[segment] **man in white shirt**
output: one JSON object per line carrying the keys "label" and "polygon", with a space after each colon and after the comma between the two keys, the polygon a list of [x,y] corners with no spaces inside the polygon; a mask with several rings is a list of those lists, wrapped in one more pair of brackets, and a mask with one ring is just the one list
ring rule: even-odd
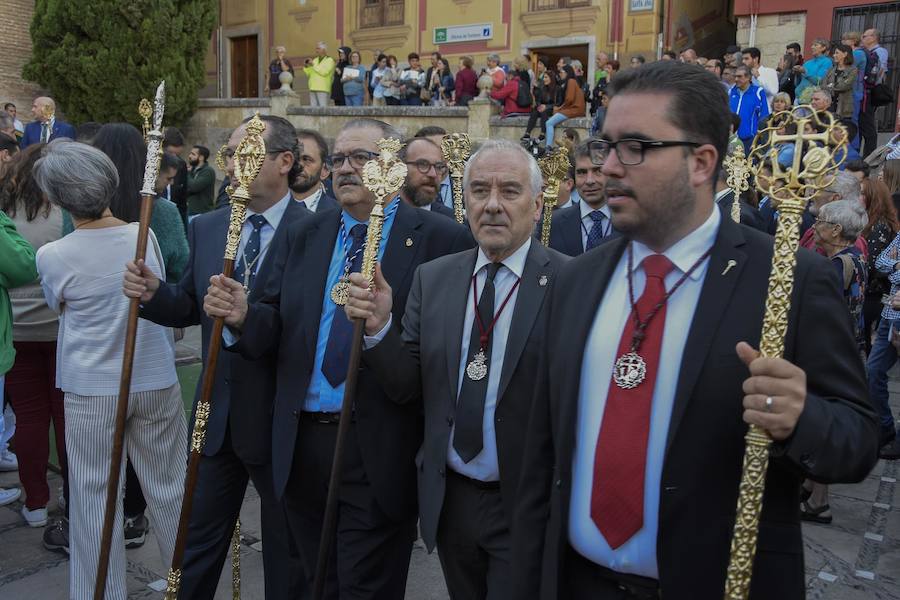
{"label": "man in white shirt", "polygon": [[24,134],[24,126],[22,122],[17,118],[17,110],[15,104],[11,103],[7,103],[4,105],[4,109],[9,115],[13,120],[14,127],[14,131],[17,135],[19,137]]}
{"label": "man in white shirt", "polygon": [[761,54],[759,49],[754,47],[742,49],[743,63],[751,69],[752,77],[752,83],[762,88],[765,92],[768,105],[771,112],[773,98],[779,92],[779,84],[778,75],[775,69],[767,67],[761,65]]}
{"label": "man in white shirt", "polygon": [[[364,360],[396,404],[424,401],[425,437],[418,473],[420,529],[429,552],[437,546],[450,595],[454,598],[505,598],[509,585],[512,508],[522,464],[523,427],[529,413],[534,374],[543,337],[547,303],[543,301],[565,257],[531,239],[531,230],[541,211],[541,174],[536,161],[523,149],[510,141],[490,140],[470,158],[465,177],[466,203],[471,227],[480,247],[432,261],[417,270],[403,317],[403,332],[391,325],[392,291],[383,277],[376,275],[374,295],[369,292],[366,278],[352,273],[352,297],[346,307],[348,316],[367,319]],[[431,142],[418,140],[416,147]]]}

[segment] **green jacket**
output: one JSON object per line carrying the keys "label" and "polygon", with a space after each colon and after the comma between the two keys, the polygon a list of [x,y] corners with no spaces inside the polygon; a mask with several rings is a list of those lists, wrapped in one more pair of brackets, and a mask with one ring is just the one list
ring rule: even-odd
{"label": "green jacket", "polygon": [[187,206],[189,215],[201,214],[212,210],[214,203],[215,179],[215,172],[209,165],[204,163],[203,165],[195,168],[188,172],[187,183]]}
{"label": "green jacket", "polygon": [[12,343],[12,322],[11,307],[7,290],[32,282],[38,277],[35,261],[35,253],[33,248],[17,231],[15,226],[6,214],[0,210],[0,376],[9,371],[14,363],[15,353]]}
{"label": "green jacket", "polygon": [[317,92],[326,92],[330,93],[332,89],[333,78],[336,67],[335,61],[331,56],[317,57],[311,60],[310,65],[304,67],[304,71],[308,78],[308,87],[310,91]]}

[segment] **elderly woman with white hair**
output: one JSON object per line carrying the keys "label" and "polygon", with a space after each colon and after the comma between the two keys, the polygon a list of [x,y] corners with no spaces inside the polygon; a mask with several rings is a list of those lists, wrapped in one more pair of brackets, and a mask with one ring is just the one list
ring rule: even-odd
{"label": "elderly woman with white hair", "polygon": [[[281,88],[280,76],[282,72],[289,72],[293,78],[294,74],[294,69],[290,61],[285,57],[286,51],[285,46],[276,46],[274,50],[276,57],[269,63],[267,74],[267,82],[264,91],[268,93],[276,91]],[[294,86],[292,82],[291,88]]]}
{"label": "elderly woman with white hair", "polygon": [[[139,226],[114,218],[108,205],[119,183],[115,166],[103,152],[82,143],[68,142],[53,146],[35,165],[35,179],[49,201],[70,213],[75,229],[71,234],[39,248],[36,263],[48,305],[60,315],[57,355],[57,385],[65,394],[65,429],[69,466],[70,498],[70,598],[91,597],[97,569],[129,301],[120,292],[125,263],[133,258]],[[183,404],[174,365],[174,342],[171,330],[143,320],[138,327],[125,436],[125,450],[145,488],[163,564],[171,563],[182,497],[187,438]],[[106,598],[123,599],[127,598],[121,491],[116,508]],[[146,262],[159,278],[165,277],[157,241],[151,230]]]}
{"label": "elderly woman with white hair", "polygon": [[[866,259],[855,243],[868,222],[866,208],[859,200],[845,199],[827,203],[820,208],[812,229],[816,246],[832,263],[853,324],[858,349],[861,359],[865,352],[863,309],[868,272]],[[803,483],[801,495],[801,519],[826,524],[833,522],[828,497],[828,486],[808,480]]]}

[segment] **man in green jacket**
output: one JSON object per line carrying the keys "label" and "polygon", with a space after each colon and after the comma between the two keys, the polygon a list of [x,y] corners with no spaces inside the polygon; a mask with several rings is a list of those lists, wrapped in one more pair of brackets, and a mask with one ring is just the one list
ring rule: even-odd
{"label": "man in green jacket", "polygon": [[[12,320],[11,307],[7,290],[32,282],[38,277],[35,261],[35,253],[33,248],[17,231],[15,226],[6,214],[0,210],[0,437],[4,429],[3,412],[3,386],[5,375],[11,368],[14,362],[15,352],[12,342]],[[0,489],[0,506],[8,504],[18,499],[21,494],[21,489]]]}
{"label": "man in green jacket", "polygon": [[213,208],[214,202],[215,174],[213,169],[208,163],[210,153],[209,149],[203,146],[194,146],[189,155],[189,162],[187,182],[187,205],[189,218],[209,211]]}
{"label": "man in green jacket", "polygon": [[334,59],[327,55],[327,45],[321,41],[316,44],[316,57],[311,59],[307,58],[305,62],[304,71],[307,77],[310,97],[310,106],[319,106],[324,107],[328,106],[336,64]]}

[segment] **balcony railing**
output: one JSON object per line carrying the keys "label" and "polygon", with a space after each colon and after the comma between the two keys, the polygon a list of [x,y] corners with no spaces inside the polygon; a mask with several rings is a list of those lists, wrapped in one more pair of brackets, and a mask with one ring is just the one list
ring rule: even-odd
{"label": "balcony railing", "polygon": [[532,11],[553,10],[591,6],[591,0],[530,0],[529,9]]}
{"label": "balcony railing", "polygon": [[363,0],[360,6],[359,29],[401,25],[404,23],[404,0]]}

